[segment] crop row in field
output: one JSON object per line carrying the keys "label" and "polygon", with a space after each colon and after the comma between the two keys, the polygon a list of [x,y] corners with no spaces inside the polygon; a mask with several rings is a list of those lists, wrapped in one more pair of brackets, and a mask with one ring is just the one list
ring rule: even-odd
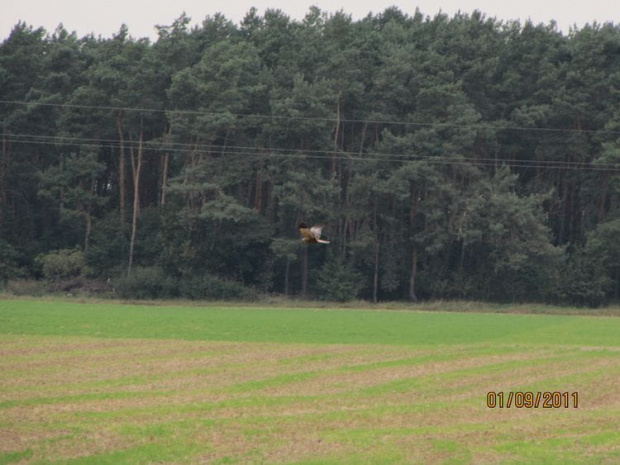
{"label": "crop row in field", "polygon": [[[618,322],[615,318],[307,310],[138,307],[113,305],[72,305],[29,302],[0,307],[0,463],[150,463],[154,462],[199,463],[617,463],[620,459],[620,434],[616,424],[620,415]],[[489,408],[486,397],[490,393],[562,391],[579,394],[579,405],[559,408]]]}

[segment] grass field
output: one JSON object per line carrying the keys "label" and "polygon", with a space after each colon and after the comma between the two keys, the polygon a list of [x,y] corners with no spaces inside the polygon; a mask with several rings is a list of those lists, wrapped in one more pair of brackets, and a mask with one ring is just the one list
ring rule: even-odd
{"label": "grass field", "polygon": [[[620,463],[620,318],[605,316],[539,315],[319,309],[147,306],[11,300],[0,300],[0,463],[558,463]],[[571,394],[569,408],[488,408],[487,393],[492,392],[557,391]],[[578,393],[578,407],[573,406],[573,393]]]}

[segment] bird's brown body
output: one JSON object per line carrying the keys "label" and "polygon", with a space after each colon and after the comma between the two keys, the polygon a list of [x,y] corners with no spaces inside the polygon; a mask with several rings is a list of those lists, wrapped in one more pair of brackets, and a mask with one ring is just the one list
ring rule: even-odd
{"label": "bird's brown body", "polygon": [[321,234],[323,227],[321,225],[308,228],[308,226],[303,222],[299,224],[299,230],[302,237],[302,241],[306,243],[315,243],[328,244],[331,242],[324,240],[320,239]]}

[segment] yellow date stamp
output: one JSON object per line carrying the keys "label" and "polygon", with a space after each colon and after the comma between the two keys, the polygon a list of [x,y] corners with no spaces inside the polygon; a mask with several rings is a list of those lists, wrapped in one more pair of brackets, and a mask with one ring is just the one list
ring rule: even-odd
{"label": "yellow date stamp", "polygon": [[507,392],[499,391],[489,391],[486,397],[487,407],[492,409],[499,408],[519,408],[517,409],[527,408],[531,409],[536,408],[552,409],[569,408],[578,408],[579,404],[579,397],[578,392],[542,391],[532,392],[534,391],[511,391]]}

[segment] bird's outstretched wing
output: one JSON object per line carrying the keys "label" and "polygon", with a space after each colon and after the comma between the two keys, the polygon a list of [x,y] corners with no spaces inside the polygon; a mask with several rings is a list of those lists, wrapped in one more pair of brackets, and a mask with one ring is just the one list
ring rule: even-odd
{"label": "bird's outstretched wing", "polygon": [[317,225],[319,226],[314,226],[310,228],[310,233],[314,236],[316,240],[319,240],[322,232],[323,226],[321,225]]}
{"label": "bird's outstretched wing", "polygon": [[314,226],[310,228],[310,232],[312,233],[315,238],[316,242],[324,244],[328,244],[331,242],[324,240],[320,239],[321,233],[323,228],[322,224],[318,226]]}

